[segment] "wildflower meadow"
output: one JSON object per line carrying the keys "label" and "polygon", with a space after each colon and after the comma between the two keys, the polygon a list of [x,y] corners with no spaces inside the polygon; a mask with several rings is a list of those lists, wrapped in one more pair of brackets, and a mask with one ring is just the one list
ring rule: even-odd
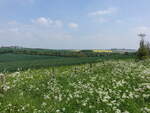
{"label": "wildflower meadow", "polygon": [[0,74],[1,83],[0,84],[1,87],[0,92],[0,113],[150,113],[150,60],[136,62],[133,60],[110,60],[108,61],[101,62],[90,64],[86,64],[70,66],[53,67],[44,69],[30,69],[26,71],[15,72],[10,74]]}

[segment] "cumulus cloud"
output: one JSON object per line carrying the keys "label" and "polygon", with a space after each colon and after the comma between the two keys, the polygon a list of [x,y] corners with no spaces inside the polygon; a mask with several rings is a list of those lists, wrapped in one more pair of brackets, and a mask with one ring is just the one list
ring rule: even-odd
{"label": "cumulus cloud", "polygon": [[72,23],[74,22],[68,24],[69,28],[75,29],[79,27],[80,26],[76,23]]}
{"label": "cumulus cloud", "polygon": [[31,21],[34,23],[44,25],[48,25],[53,23],[53,21],[48,18],[42,17],[40,17]]}
{"label": "cumulus cloud", "polygon": [[87,15],[91,16],[100,16],[109,15],[114,13],[118,10],[115,8],[107,8],[109,9],[94,11],[96,12],[92,12]]}
{"label": "cumulus cloud", "polygon": [[39,25],[49,26],[53,26],[62,27],[63,26],[63,22],[60,20],[53,20],[49,18],[43,17],[38,17],[40,18],[32,19],[32,23]]}

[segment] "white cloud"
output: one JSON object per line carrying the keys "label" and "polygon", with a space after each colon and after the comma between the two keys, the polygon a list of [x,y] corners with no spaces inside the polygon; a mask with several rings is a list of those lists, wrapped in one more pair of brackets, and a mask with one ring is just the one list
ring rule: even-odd
{"label": "white cloud", "polygon": [[75,29],[79,27],[80,26],[76,23],[72,23],[74,22],[70,23],[69,22],[68,26],[73,29]]}
{"label": "white cloud", "polygon": [[43,17],[41,17],[37,19],[36,22],[40,24],[48,24],[52,22],[53,21],[48,21],[50,20]]}
{"label": "white cloud", "polygon": [[[127,38],[125,34],[118,35],[110,34],[112,33],[108,30],[105,34],[101,31],[99,31],[97,35],[97,33],[92,34],[88,33],[80,36],[81,35],[76,34],[72,34],[68,32],[67,33],[64,27],[59,28],[54,26],[48,27],[38,26],[35,24],[27,24],[15,22],[9,22],[6,24],[4,23],[5,26],[0,26],[0,41],[0,46],[10,46],[14,45],[17,46],[41,48],[61,49],[87,49],[106,48],[123,48],[125,47],[132,48],[137,44],[138,47],[138,41],[131,37]],[[60,24],[58,20],[55,22],[57,20],[53,20],[54,22]],[[12,23],[11,26],[9,25],[8,24],[8,23]],[[48,22],[46,21],[41,21],[44,22]],[[115,43],[118,42],[118,44]],[[75,38],[78,37],[80,38]]]}
{"label": "white cloud", "polygon": [[43,17],[38,17],[40,18],[34,19],[32,21],[33,23],[43,25],[49,25],[53,23],[53,21],[51,19]]}
{"label": "white cloud", "polygon": [[36,19],[32,19],[32,23],[39,25],[43,25],[49,27],[53,26],[58,27],[62,27],[63,26],[63,22],[60,20],[53,20],[49,18],[44,17],[40,17]]}
{"label": "white cloud", "polygon": [[[62,21],[58,20],[52,20],[52,22],[47,18],[39,18],[34,20],[34,23],[30,23],[26,24],[22,23],[17,24],[19,23],[15,21],[12,21],[5,23],[5,26],[0,26],[0,40],[4,40],[0,42],[0,46],[9,46],[14,45],[26,47],[32,47],[47,48],[58,49],[62,48],[67,49],[72,46],[73,42],[72,39],[73,39],[72,35],[68,32],[65,31],[63,27],[59,27],[57,26],[62,26]],[[45,25],[48,25],[52,27],[45,27]]]}
{"label": "white cloud", "polygon": [[100,16],[109,15],[114,13],[118,10],[115,8],[107,8],[109,9],[101,10],[89,13],[88,15],[91,16]]}
{"label": "white cloud", "polygon": [[94,21],[101,23],[105,23],[111,21],[112,21],[112,15],[116,13],[117,12],[117,8],[107,8],[109,9],[94,11],[96,12],[92,12],[88,14],[91,18],[92,17],[93,20],[94,18]]}

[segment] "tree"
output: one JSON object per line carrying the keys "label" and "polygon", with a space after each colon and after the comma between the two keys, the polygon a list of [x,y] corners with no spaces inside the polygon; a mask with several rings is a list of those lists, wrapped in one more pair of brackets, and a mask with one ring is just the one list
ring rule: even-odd
{"label": "tree", "polygon": [[144,37],[147,35],[143,34],[139,34],[140,38],[141,36],[140,46],[137,52],[137,57],[142,60],[143,59],[145,59],[149,57],[150,53],[149,51],[150,51],[149,47],[150,49],[150,46],[148,42],[145,42]]}

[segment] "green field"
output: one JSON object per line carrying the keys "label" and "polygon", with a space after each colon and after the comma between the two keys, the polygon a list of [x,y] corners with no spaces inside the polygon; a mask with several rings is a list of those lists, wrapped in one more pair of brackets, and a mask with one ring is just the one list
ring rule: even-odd
{"label": "green field", "polygon": [[107,61],[91,64],[86,64],[70,66],[64,66],[52,68],[38,69],[29,70],[25,71],[8,74],[1,74],[1,78],[6,79],[3,81],[1,81],[0,106],[0,113],[149,113],[150,111],[150,60],[137,62],[133,60],[109,60]]}
{"label": "green field", "polygon": [[20,49],[16,48],[0,48],[0,72],[6,73],[7,72],[14,72],[20,70],[24,70],[36,68],[43,68],[51,66],[73,65],[78,64],[93,63],[101,60],[122,59],[132,59],[135,57],[134,53],[122,54],[124,53],[98,53],[94,52],[91,50],[82,50],[79,52],[72,50],[58,50],[40,49],[21,48]]}
{"label": "green field", "polygon": [[6,54],[0,54],[0,72],[11,72],[20,70],[24,70],[34,68],[42,68],[52,66],[68,65],[79,64],[94,62],[97,62],[99,59],[99,57],[63,57],[53,56],[39,55],[35,55],[19,54],[8,53]]}
{"label": "green field", "polygon": [[8,51],[3,52],[1,48],[0,57],[0,113],[149,113],[150,111],[150,60],[138,61],[138,63],[135,59],[135,54],[131,53],[115,53],[108,54],[104,53],[98,54],[85,50],[80,53],[73,53],[69,51],[65,50],[65,52],[60,50],[56,52],[52,50],[47,54],[48,50],[44,50],[47,52],[40,50],[36,50],[36,52],[30,51],[30,53],[28,48],[26,52],[22,50],[18,52],[18,50],[14,52]]}

